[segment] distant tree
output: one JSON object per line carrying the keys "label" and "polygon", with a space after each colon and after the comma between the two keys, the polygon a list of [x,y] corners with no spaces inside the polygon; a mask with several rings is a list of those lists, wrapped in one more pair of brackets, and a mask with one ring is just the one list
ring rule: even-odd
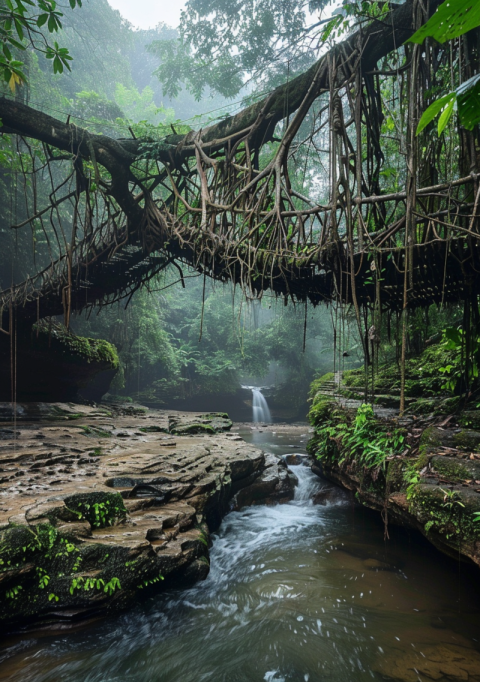
{"label": "distant tree", "polygon": [[312,63],[319,37],[319,28],[326,20],[319,14],[328,4],[328,0],[242,0],[235,2],[228,0],[189,0],[181,16],[178,40],[155,40],[150,48],[162,61],[156,73],[164,85],[164,92],[169,95],[177,95],[182,82],[199,99],[207,86],[227,97],[235,96],[243,86],[246,74],[251,76],[267,70],[270,78],[284,78],[288,71],[297,72],[304,69]]}

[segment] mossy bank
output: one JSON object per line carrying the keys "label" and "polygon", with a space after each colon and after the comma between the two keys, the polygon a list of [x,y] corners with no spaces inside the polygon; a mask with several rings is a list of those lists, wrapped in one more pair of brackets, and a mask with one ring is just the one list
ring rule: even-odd
{"label": "mossy bank", "polygon": [[461,415],[445,417],[431,415],[422,419],[407,416],[401,420],[391,415],[378,416],[370,405],[332,398],[330,394],[322,393],[326,381],[319,380],[312,386],[312,405],[309,417],[315,432],[308,446],[309,453],[315,458],[313,470],[354,493],[357,502],[381,512],[388,535],[388,523],[395,523],[415,528],[437,547],[449,555],[471,561],[480,566],[480,432],[463,425],[465,417]]}

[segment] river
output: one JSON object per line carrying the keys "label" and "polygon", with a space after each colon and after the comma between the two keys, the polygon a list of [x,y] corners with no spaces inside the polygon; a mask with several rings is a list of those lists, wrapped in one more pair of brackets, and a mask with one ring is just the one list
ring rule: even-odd
{"label": "river", "polygon": [[[286,505],[253,507],[227,515],[213,541],[209,579],[188,590],[161,594],[121,615],[95,623],[87,629],[54,635],[33,634],[9,639],[0,649],[0,679],[27,682],[209,682],[361,682],[365,680],[480,680],[480,604],[479,573],[439,554],[416,533],[390,527],[390,540],[384,541],[383,526],[378,515],[343,501],[325,506],[312,504],[311,495],[324,484],[306,465],[292,467],[299,481],[294,500]],[[278,432],[240,431],[244,438],[280,455],[305,452],[307,429]]]}

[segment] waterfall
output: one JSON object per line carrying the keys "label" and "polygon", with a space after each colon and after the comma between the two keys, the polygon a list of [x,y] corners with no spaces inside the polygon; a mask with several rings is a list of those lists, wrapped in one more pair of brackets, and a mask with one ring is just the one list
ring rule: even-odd
{"label": "waterfall", "polygon": [[270,411],[266,400],[259,388],[252,387],[253,403],[253,422],[258,422],[271,423],[272,421]]}

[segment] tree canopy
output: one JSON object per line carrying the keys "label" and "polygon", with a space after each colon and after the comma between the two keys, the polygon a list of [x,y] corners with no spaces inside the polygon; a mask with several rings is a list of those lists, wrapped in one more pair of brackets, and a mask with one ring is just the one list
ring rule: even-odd
{"label": "tree canopy", "polygon": [[[3,72],[3,78],[9,85],[11,91],[15,92],[16,86],[25,83],[27,79],[23,71],[23,62],[14,56],[13,51],[23,52],[30,47],[44,55],[46,59],[51,60],[54,73],[63,73],[65,68],[70,70],[71,57],[68,48],[60,46],[56,40],[51,41],[50,37],[57,33],[62,27],[64,3],[58,3],[53,0],[4,0],[0,6],[0,34],[2,42],[2,54],[0,54],[0,67]],[[82,0],[69,0],[69,6],[71,10],[82,6]]]}

